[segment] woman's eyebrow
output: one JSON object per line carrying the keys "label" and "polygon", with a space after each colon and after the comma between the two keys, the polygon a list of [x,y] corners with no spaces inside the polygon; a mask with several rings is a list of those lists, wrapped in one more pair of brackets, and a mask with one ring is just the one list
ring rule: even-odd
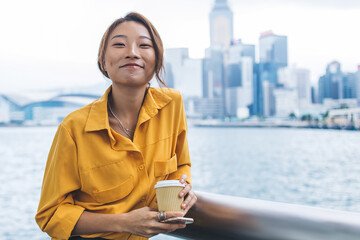
{"label": "woman's eyebrow", "polygon": [[[116,35],[112,37],[111,40],[115,38],[127,38],[127,36],[125,35]],[[144,38],[149,40],[152,41],[152,39],[150,37],[144,36],[143,35],[138,38]]]}
{"label": "woman's eyebrow", "polygon": [[149,40],[152,41],[152,39],[146,36],[141,36],[138,38],[144,38]]}
{"label": "woman's eyebrow", "polygon": [[111,40],[115,38],[127,38],[127,36],[125,35],[116,35],[112,37]]}

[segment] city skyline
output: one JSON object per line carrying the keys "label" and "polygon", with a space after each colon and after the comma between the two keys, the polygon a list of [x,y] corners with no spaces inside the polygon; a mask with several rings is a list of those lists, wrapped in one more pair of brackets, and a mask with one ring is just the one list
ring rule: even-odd
{"label": "city skyline", "polygon": [[[104,80],[96,66],[96,59],[98,46],[103,33],[112,20],[125,15],[128,11],[136,11],[142,13],[151,20],[158,29],[162,37],[166,48],[184,47],[189,49],[190,57],[199,58],[204,57],[205,50],[210,44],[209,14],[215,1],[209,0],[202,0],[194,2],[186,1],[164,1],[160,0],[148,2],[139,0],[130,2],[109,1],[101,4],[94,1],[79,1],[75,2],[65,1],[59,3],[37,0],[30,2],[21,1],[7,3],[1,11],[1,25],[8,37],[0,39],[0,62],[1,66],[0,77],[2,85],[1,92],[42,88],[46,89],[60,87],[65,88],[90,85],[100,83]],[[289,66],[295,64],[302,68],[308,68],[311,72],[311,81],[315,86],[319,77],[325,73],[327,64],[335,60],[339,61],[342,65],[342,72],[354,72],[360,62],[359,56],[360,52],[360,37],[355,34],[355,29],[345,27],[354,23],[360,13],[360,4],[355,1],[338,1],[318,1],[311,6],[309,1],[303,1],[299,3],[292,1],[272,1],[272,5],[260,0],[245,4],[238,1],[228,0],[234,16],[234,39],[241,38],[244,43],[256,45],[257,57],[260,33],[270,29],[276,34],[288,36],[288,44]],[[298,17],[306,14],[306,19]],[[193,8],[187,8],[190,3]],[[19,9],[19,2],[23,7]]]}

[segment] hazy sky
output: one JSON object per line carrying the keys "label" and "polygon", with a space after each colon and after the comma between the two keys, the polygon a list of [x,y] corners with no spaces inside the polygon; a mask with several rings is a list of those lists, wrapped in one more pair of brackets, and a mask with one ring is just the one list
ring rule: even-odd
{"label": "hazy sky", "polygon": [[[24,90],[93,85],[105,81],[97,69],[96,61],[99,42],[106,28],[116,19],[131,11],[136,11],[148,17],[158,29],[166,48],[179,47],[189,47],[191,57],[200,58],[204,56],[204,49],[209,46],[209,14],[215,0],[63,0],[59,1],[45,0],[18,0],[6,1],[2,0],[0,6],[0,28],[2,32],[0,40],[0,70],[1,92]],[[319,76],[324,73],[326,65],[333,60],[341,61],[343,71],[355,72],[360,61],[360,34],[359,30],[360,14],[360,0],[228,0],[234,15],[234,37],[242,39],[244,43],[255,44],[258,48],[258,39],[261,32],[271,30],[276,34],[288,36],[288,49],[289,65],[295,64],[299,67],[311,70],[312,81],[316,82]]]}

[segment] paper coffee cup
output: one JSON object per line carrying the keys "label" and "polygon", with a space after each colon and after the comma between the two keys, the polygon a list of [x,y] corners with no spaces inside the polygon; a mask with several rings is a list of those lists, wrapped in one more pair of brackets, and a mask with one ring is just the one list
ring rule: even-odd
{"label": "paper coffee cup", "polygon": [[158,211],[184,211],[181,207],[184,198],[179,196],[180,191],[185,187],[185,184],[181,184],[179,180],[166,180],[164,181],[159,181],[155,186],[156,193],[158,205]]}

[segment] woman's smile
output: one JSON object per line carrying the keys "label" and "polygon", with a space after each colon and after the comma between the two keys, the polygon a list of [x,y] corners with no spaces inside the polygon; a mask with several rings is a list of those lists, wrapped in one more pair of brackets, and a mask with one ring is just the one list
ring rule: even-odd
{"label": "woman's smile", "polygon": [[144,67],[136,63],[128,63],[126,64],[125,64],[119,67],[122,68],[126,68],[137,69],[141,69]]}

